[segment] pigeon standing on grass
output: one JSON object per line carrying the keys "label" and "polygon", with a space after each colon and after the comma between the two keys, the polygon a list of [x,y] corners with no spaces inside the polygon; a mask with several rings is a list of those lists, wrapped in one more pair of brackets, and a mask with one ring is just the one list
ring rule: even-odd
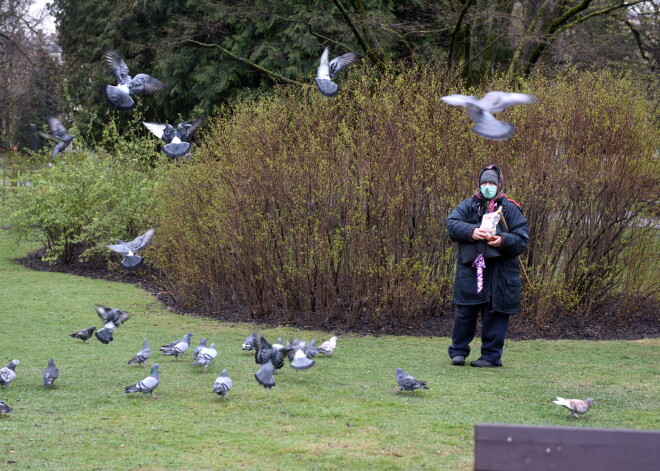
{"label": "pigeon standing on grass", "polygon": [[221,375],[215,380],[214,385],[212,392],[217,394],[223,398],[224,400],[229,391],[232,387],[233,383],[230,377],[228,377],[227,370],[223,368]]}
{"label": "pigeon standing on grass", "polygon": [[251,333],[244,341],[242,345],[242,350],[250,351],[254,350],[254,333]]}
{"label": "pigeon standing on grass", "polygon": [[153,392],[159,384],[160,377],[159,370],[159,364],[153,364],[151,370],[150,375],[141,381],[131,386],[127,386],[125,389],[125,393],[132,393],[139,392],[143,394],[143,398],[146,394],[150,394],[153,398],[157,399],[157,396]]}
{"label": "pigeon standing on grass", "polygon": [[579,414],[585,414],[589,410],[591,405],[595,402],[593,398],[587,398],[586,400],[574,399],[565,399],[560,397],[556,397],[558,398],[552,402],[558,405],[564,406],[571,411],[571,415],[575,418],[579,418]]}
{"label": "pigeon standing on grass", "polygon": [[148,341],[145,337],[142,344],[142,348],[138,351],[136,355],[127,362],[128,365],[135,364],[139,364],[146,367],[146,362],[151,355],[151,351],[148,345]]}
{"label": "pigeon standing on grass", "polygon": [[151,243],[155,234],[156,228],[151,228],[146,232],[131,241],[127,242],[119,240],[117,244],[106,245],[106,247],[113,251],[118,253],[124,257],[120,264],[125,269],[131,271],[138,269],[142,265],[144,260],[142,257],[135,255],[136,253],[141,251],[148,247]]}
{"label": "pigeon standing on grass", "polygon": [[153,95],[165,90],[165,85],[158,80],[146,74],[138,74],[133,77],[129,76],[129,69],[125,63],[117,53],[112,50],[107,50],[103,56],[103,62],[110,74],[114,77],[117,82],[117,86],[107,85],[104,86],[104,96],[108,104],[115,109],[122,111],[129,111],[137,105],[130,95]]}
{"label": "pigeon standing on grass", "polygon": [[20,364],[20,360],[13,360],[9,362],[8,367],[3,367],[0,371],[0,386],[5,387],[7,386],[16,378],[16,374],[15,370],[16,366]]}
{"label": "pigeon standing on grass", "polygon": [[113,340],[114,330],[127,320],[129,318],[129,314],[116,308],[107,307],[100,305],[96,305],[96,309],[99,316],[105,323],[104,328],[94,333],[97,339],[106,345]]}
{"label": "pigeon standing on grass", "polygon": [[56,142],[56,144],[52,151],[51,158],[53,158],[60,152],[64,151],[70,144],[75,136],[73,135],[68,135],[66,129],[59,119],[55,117],[48,118],[49,134],[38,131],[37,134],[41,137]]}
{"label": "pigeon standing on grass", "polygon": [[498,120],[492,115],[505,110],[509,106],[534,103],[538,100],[535,96],[521,93],[510,93],[494,91],[488,93],[480,100],[473,96],[469,96],[457,94],[442,97],[441,100],[451,105],[458,106],[466,106],[469,115],[476,125],[471,128],[473,132],[487,139],[496,141],[509,139],[515,134],[516,130],[511,123]]}
{"label": "pigeon standing on grass", "polygon": [[44,387],[49,387],[53,386],[54,381],[58,378],[59,374],[59,370],[54,363],[54,359],[49,359],[48,364],[44,370],[43,379],[44,377]]}
{"label": "pigeon standing on grass", "polygon": [[80,331],[70,334],[70,337],[80,339],[84,342],[90,338],[93,334],[96,329],[96,326],[92,326],[92,327],[80,330]]}
{"label": "pigeon standing on grass", "polygon": [[325,48],[320,59],[320,64],[317,70],[317,76],[315,80],[317,87],[322,94],[328,97],[334,97],[339,93],[340,87],[332,81],[342,71],[354,63],[358,56],[356,52],[350,52],[337,57],[329,62],[329,48]]}
{"label": "pigeon standing on grass", "polygon": [[202,338],[199,345],[194,349],[193,354],[193,359],[195,362],[198,358],[199,353],[200,353],[203,348],[206,348],[207,344],[207,338]]}
{"label": "pigeon standing on grass", "polygon": [[398,384],[401,388],[396,392],[407,391],[414,391],[418,389],[429,389],[424,381],[419,381],[409,374],[405,372],[400,368],[396,368],[396,379]]}
{"label": "pigeon standing on grass", "polygon": [[325,355],[332,355],[336,347],[337,337],[335,336],[324,342],[317,349],[318,353],[321,353]]}
{"label": "pigeon standing on grass", "polygon": [[157,137],[166,143],[162,147],[162,151],[169,157],[173,159],[186,155],[189,151],[191,147],[190,141],[195,132],[203,122],[203,119],[198,119],[191,121],[185,121],[177,125],[176,129],[170,124],[163,123],[143,122],[144,126]]}
{"label": "pigeon standing on grass", "polygon": [[192,365],[203,365],[203,372],[206,373],[207,369],[210,364],[215,358],[217,355],[217,351],[215,347],[215,343],[213,343],[208,347],[204,347],[199,353],[197,359]]}
{"label": "pigeon standing on grass", "polygon": [[188,350],[192,334],[191,332],[187,332],[182,339],[176,341],[166,345],[161,346],[160,351],[162,351],[164,355],[174,355],[177,360],[179,356],[182,356]]}
{"label": "pigeon standing on grass", "polygon": [[4,401],[0,401],[0,413],[2,413],[4,414],[12,412],[12,410]]}

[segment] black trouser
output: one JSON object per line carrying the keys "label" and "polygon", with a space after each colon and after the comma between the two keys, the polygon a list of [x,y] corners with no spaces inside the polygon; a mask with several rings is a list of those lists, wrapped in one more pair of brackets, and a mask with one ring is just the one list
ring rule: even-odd
{"label": "black trouser", "polygon": [[509,314],[499,313],[492,310],[488,303],[477,305],[456,305],[455,317],[452,332],[452,342],[448,350],[450,358],[461,355],[467,358],[470,352],[470,343],[475,335],[478,316],[481,311],[482,317],[482,335],[481,358],[498,365],[502,364],[501,357],[509,320]]}

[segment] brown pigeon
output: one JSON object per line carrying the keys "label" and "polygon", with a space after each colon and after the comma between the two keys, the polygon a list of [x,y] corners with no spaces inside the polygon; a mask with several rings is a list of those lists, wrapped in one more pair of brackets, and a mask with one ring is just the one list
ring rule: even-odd
{"label": "brown pigeon", "polygon": [[557,400],[551,401],[554,403],[565,407],[571,411],[571,415],[576,418],[580,418],[578,414],[583,414],[587,412],[592,404],[595,403],[594,398],[589,398],[585,400],[575,399],[565,399],[557,396]]}

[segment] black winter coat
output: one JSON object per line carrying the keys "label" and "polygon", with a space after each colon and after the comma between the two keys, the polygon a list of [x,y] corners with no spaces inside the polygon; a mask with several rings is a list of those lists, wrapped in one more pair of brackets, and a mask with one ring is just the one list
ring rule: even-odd
{"label": "black winter coat", "polygon": [[520,297],[521,283],[518,257],[527,247],[529,238],[528,223],[519,206],[505,196],[497,197],[495,208],[503,207],[503,218],[508,226],[508,231],[502,219],[498,223],[497,234],[502,236],[504,242],[498,249],[501,256],[494,258],[487,258],[485,264],[483,290],[477,294],[477,270],[470,265],[461,263],[465,258],[465,251],[474,250],[475,241],[470,238],[474,229],[480,226],[487,202],[475,195],[459,204],[447,218],[446,223],[451,240],[459,243],[459,251],[457,259],[454,295],[454,303],[458,305],[474,305],[492,302],[493,311],[510,314],[520,313]]}

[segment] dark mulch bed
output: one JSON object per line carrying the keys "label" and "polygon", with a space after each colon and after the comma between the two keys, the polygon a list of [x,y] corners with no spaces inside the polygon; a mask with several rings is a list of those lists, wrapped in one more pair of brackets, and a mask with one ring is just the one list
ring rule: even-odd
{"label": "dark mulch bed", "polygon": [[[221,310],[212,310],[202,304],[193,309],[183,309],[169,293],[160,286],[154,273],[146,267],[134,272],[128,272],[121,270],[109,270],[105,263],[95,267],[79,262],[67,265],[59,262],[52,264],[42,261],[44,253],[43,248],[16,261],[29,268],[39,271],[61,272],[93,278],[134,284],[150,292],[170,310],[179,313],[212,317],[225,322],[257,322],[263,325],[283,325],[306,329],[317,329],[339,333],[344,332],[377,335],[450,336],[453,318],[451,306],[446,306],[438,316],[427,316],[418,323],[408,326],[385,326],[377,330],[368,319],[359,319],[352,328],[347,329],[344,320],[328,320],[322,317],[302,314],[295,317],[296,321],[291,321],[288,315],[276,311],[257,319],[252,318],[246,308],[239,306],[228,306]],[[562,316],[549,320],[546,326],[541,328],[523,315],[512,316],[507,338],[516,340],[541,339],[625,340],[660,337],[660,313],[655,303],[639,306],[634,320],[622,323],[615,309],[606,305],[601,306],[597,313],[587,318],[581,317]]]}

